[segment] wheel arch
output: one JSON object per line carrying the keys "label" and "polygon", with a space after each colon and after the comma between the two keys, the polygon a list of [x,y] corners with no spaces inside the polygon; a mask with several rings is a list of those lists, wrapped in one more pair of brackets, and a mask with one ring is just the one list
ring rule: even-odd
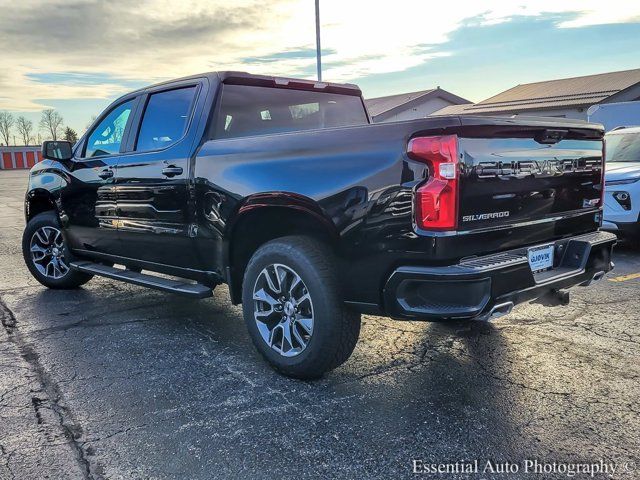
{"label": "wheel arch", "polygon": [[59,214],[55,199],[50,191],[40,188],[27,192],[25,199],[25,207],[24,211],[25,217],[25,221],[28,222],[34,217],[39,214],[48,211],[53,211]]}
{"label": "wheel arch", "polygon": [[236,304],[241,303],[242,291],[242,282],[245,268],[254,252],[263,244],[274,239],[291,235],[306,235],[317,239],[336,249],[340,235],[331,219],[314,200],[298,194],[277,192],[260,194],[249,197],[242,203],[232,221],[228,224],[225,245],[225,254],[224,263],[227,269],[226,275],[232,302]]}

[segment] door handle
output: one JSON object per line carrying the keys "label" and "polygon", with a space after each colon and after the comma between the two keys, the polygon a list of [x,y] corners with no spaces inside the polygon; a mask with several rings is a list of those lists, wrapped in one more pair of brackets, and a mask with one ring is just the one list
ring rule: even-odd
{"label": "door handle", "polygon": [[115,175],[114,174],[113,170],[109,169],[106,169],[97,174],[99,177],[106,180],[106,179],[111,178]]}
{"label": "door handle", "polygon": [[183,168],[181,167],[177,167],[173,165],[163,168],[162,173],[162,174],[168,177],[172,177],[183,173]]}

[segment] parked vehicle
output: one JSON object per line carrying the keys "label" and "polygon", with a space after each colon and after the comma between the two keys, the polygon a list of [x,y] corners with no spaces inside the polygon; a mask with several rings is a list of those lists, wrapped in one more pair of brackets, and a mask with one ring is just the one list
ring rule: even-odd
{"label": "parked vehicle", "polygon": [[[244,319],[255,346],[270,364],[285,375],[312,379],[343,363],[350,355],[359,336],[361,312],[404,320],[486,319],[508,313],[514,304],[544,296],[561,301],[563,289],[591,283],[612,268],[611,252],[616,236],[599,230],[602,219],[603,167],[601,126],[570,120],[473,117],[437,117],[394,123],[370,124],[360,90],[355,86],[225,72],[189,77],[138,90],[113,102],[75,146],[62,142],[44,142],[44,160],[32,169],[25,201],[26,222],[22,248],[27,266],[38,281],[51,288],[74,288],[97,275],[199,298],[211,296],[213,287],[226,283],[233,303],[243,305]],[[155,273],[177,276],[170,280]]]}
{"label": "parked vehicle", "polygon": [[605,128],[606,132],[624,126],[629,126],[640,125],[640,101],[627,101],[625,102],[606,103],[593,105],[587,109],[587,118],[589,122],[602,124]]}
{"label": "parked vehicle", "polygon": [[635,240],[640,240],[640,127],[634,127],[630,128],[622,127],[609,132],[605,135],[605,155],[607,170],[605,177],[606,183],[603,229],[610,230]]}

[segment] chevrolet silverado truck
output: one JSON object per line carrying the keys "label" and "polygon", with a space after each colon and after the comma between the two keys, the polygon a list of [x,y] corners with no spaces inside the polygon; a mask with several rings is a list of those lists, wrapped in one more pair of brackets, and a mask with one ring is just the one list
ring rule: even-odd
{"label": "chevrolet silverado truck", "polygon": [[37,281],[50,288],[76,288],[96,275],[197,298],[209,297],[216,286],[226,283],[233,304],[242,304],[244,320],[257,350],[278,372],[298,378],[315,378],[345,362],[356,346],[362,313],[388,316],[400,320],[487,320],[510,312],[514,304],[540,298],[566,300],[566,289],[598,280],[612,268],[611,255],[616,236],[602,231],[603,165],[603,127],[573,120],[450,116],[372,125],[358,86],[218,71],[167,82],[126,94],[107,108],[74,146],[57,140],[43,143],[43,161],[32,168],[25,200],[26,225],[22,246],[26,264]]}

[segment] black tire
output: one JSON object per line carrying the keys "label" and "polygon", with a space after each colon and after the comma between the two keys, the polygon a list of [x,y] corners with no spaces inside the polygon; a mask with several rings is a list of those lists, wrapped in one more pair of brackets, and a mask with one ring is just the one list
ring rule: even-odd
{"label": "black tire", "polygon": [[640,250],[640,233],[629,238],[629,244],[631,248],[636,250]]}
{"label": "black tire", "polygon": [[[264,244],[254,254],[246,267],[242,289],[244,318],[250,335],[255,346],[268,363],[277,371],[288,376],[301,379],[314,379],[344,363],[352,353],[358,340],[361,322],[360,315],[346,308],[342,300],[341,291],[336,269],[337,261],[331,250],[324,244],[312,238],[301,236],[290,236],[277,239]],[[269,266],[276,264],[285,266],[299,276],[305,289],[313,303],[313,330],[304,349],[291,357],[286,357],[270,346],[259,331],[255,317],[256,305],[253,296],[259,275]]]}
{"label": "black tire", "polygon": [[[92,277],[92,275],[69,269],[59,269],[60,273],[60,277],[56,278],[48,276],[38,269],[36,263],[32,257],[32,241],[36,232],[40,231],[44,228],[54,229],[62,233],[62,231],[58,217],[56,213],[52,211],[47,211],[34,216],[28,223],[23,233],[22,242],[23,257],[27,267],[34,278],[43,285],[52,289],[71,289],[76,288],[88,282]],[[61,253],[61,258],[63,262],[67,267],[72,258],[64,240],[61,240],[62,244]],[[53,230],[46,230],[52,233]]]}

